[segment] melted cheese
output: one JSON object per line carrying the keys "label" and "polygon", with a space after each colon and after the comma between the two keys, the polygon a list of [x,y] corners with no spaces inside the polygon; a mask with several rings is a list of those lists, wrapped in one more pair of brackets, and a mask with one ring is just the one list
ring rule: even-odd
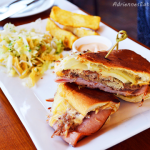
{"label": "melted cheese", "polygon": [[[56,121],[57,121],[60,116],[61,116],[66,112],[70,113],[69,114],[69,115],[74,116],[76,116],[74,115],[78,112],[67,102],[68,101],[64,99],[66,98],[61,97],[59,93],[57,93],[54,99],[54,102],[52,108],[52,113],[53,115],[51,117],[49,122],[50,126],[53,126]],[[81,124],[83,120],[84,116],[78,113],[79,114],[75,117],[74,122],[76,124]]]}
{"label": "melted cheese", "polygon": [[[130,83],[136,84],[136,76],[135,76],[131,74],[126,73],[121,70],[117,70],[112,68],[109,69],[101,65],[92,64],[88,62],[83,62],[79,61],[76,57],[70,56],[68,57],[67,57],[63,60],[62,61],[60,65],[61,65],[61,69],[63,70],[72,69],[77,69],[83,71],[81,70],[86,70],[95,71],[102,74],[102,76],[107,77],[109,77],[110,76],[118,79],[124,83],[127,83],[132,82]],[[57,73],[57,70],[56,71]]]}

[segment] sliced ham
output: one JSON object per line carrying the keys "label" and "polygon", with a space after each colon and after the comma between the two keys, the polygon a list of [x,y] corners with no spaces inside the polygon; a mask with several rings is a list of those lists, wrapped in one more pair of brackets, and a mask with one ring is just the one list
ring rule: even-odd
{"label": "sliced ham", "polygon": [[[93,111],[88,114],[91,117],[87,118],[84,118],[83,122],[75,128],[75,131],[69,132],[67,136],[68,137],[62,136],[60,137],[64,138],[62,139],[73,146],[75,146],[79,140],[86,136],[87,136],[98,131],[104,124],[110,115],[111,113],[111,109],[104,109],[106,110],[101,110],[97,113],[96,113]],[[57,130],[57,126],[56,124],[52,127],[56,130]]]}
{"label": "sliced ham", "polygon": [[74,131],[75,132],[70,132],[67,137],[63,136],[61,136],[63,140],[70,144],[70,145],[75,146],[76,146],[77,142],[83,138],[84,136],[85,138],[85,135],[81,133]]}
{"label": "sliced ham", "polygon": [[111,93],[118,94],[126,96],[137,96],[142,94],[146,92],[148,85],[146,85],[140,86],[142,87],[136,90],[125,89],[121,90],[117,90],[113,89],[110,87],[108,87],[108,86],[101,83],[89,81],[85,80],[81,78],[77,78],[76,80],[63,77],[61,78],[59,78],[55,80],[55,82],[60,83],[68,82],[72,83],[73,82],[79,85],[84,85],[90,88],[99,88],[99,89],[104,91],[107,92]]}
{"label": "sliced ham", "polygon": [[97,132],[103,125],[107,119],[110,115],[111,113],[111,109],[103,109],[105,110],[101,110],[97,113],[96,113],[93,111],[89,113],[90,117],[91,118],[85,118],[83,121],[81,125],[77,126],[76,131],[82,133],[91,134]]}

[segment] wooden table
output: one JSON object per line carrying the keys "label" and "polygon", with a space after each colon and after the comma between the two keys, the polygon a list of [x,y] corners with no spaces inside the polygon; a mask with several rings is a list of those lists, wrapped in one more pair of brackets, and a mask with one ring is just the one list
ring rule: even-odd
{"label": "wooden table", "polygon": [[[1,89],[0,90],[0,150],[35,150],[36,148],[29,135],[24,127],[22,123],[15,112],[8,100],[3,93]],[[108,149],[113,150],[121,150],[119,149],[127,150],[125,149],[134,150],[150,150],[150,129],[148,129],[138,134]],[[25,24],[34,21],[39,18],[45,19],[45,18],[49,17],[50,11],[50,9],[42,13],[32,16],[24,18],[17,19],[13,19],[9,18],[5,20],[0,22],[0,29],[2,29],[3,25],[6,23],[10,22],[17,26],[18,25]]]}

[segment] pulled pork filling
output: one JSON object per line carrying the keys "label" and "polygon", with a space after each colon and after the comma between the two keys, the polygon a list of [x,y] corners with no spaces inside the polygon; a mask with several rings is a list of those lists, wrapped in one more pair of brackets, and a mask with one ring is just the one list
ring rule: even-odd
{"label": "pulled pork filling", "polygon": [[[57,125],[57,131],[56,129],[52,136],[53,137],[54,135],[61,136],[61,135],[66,137],[67,136],[69,132],[74,131],[77,126],[82,123],[84,117],[83,115],[79,113],[74,109],[69,108],[68,110],[67,108],[67,111],[58,117],[56,122],[55,125],[56,127]],[[85,116],[88,117],[88,116],[89,115]]]}
{"label": "pulled pork filling", "polygon": [[87,81],[97,82],[110,87],[115,90],[122,90],[126,89],[135,90],[139,89],[141,87],[138,85],[132,85],[132,83],[125,83],[125,84],[121,81],[115,78],[110,76],[108,77],[103,77],[102,74],[98,73],[95,71],[83,70],[82,72],[78,70],[73,70],[67,69],[69,70],[64,70],[61,72],[65,75],[62,77],[67,77],[67,78],[76,80],[77,78],[81,78]]}
{"label": "pulled pork filling", "polygon": [[[110,115],[112,110],[113,109],[98,109],[94,111],[89,112],[85,117],[79,113],[74,109],[68,109],[66,112],[59,116],[57,120],[53,125],[53,127],[55,130],[52,136],[50,137],[54,137],[54,135],[61,136],[64,138],[70,138],[77,142],[78,140],[75,139],[80,139],[80,137],[83,137],[91,134],[94,133],[100,129],[104,124]],[[72,110],[75,112],[73,116],[72,111]]]}

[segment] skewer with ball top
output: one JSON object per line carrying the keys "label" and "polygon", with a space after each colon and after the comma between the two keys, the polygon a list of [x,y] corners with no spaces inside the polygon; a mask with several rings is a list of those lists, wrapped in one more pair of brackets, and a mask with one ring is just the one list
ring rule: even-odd
{"label": "skewer with ball top", "polygon": [[[119,42],[125,40],[128,36],[126,31],[122,30],[118,32],[116,39],[116,43],[109,51],[105,57],[106,59],[109,55],[114,49],[116,46],[116,50],[118,50],[119,44]],[[119,34],[121,34],[120,38],[119,35]]]}

